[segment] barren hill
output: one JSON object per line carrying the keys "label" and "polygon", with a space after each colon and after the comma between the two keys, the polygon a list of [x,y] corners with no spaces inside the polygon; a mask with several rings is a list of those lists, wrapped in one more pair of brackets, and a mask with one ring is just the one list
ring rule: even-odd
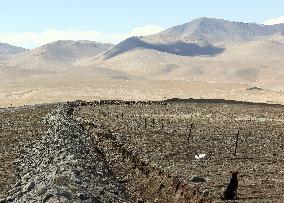
{"label": "barren hill", "polygon": [[173,27],[155,35],[143,37],[133,37],[126,40],[113,47],[101,55],[81,61],[77,66],[98,67],[96,66],[123,72],[127,75],[150,79],[203,81],[206,82],[231,82],[244,83],[276,89],[284,89],[284,72],[283,68],[284,62],[284,24],[269,26],[250,23],[231,22],[225,20],[202,18],[190,22],[186,24]]}
{"label": "barren hill", "polygon": [[232,41],[241,41],[254,40],[260,37],[269,36],[278,33],[284,32],[284,24],[272,25],[262,25],[254,23],[233,22],[231,21],[221,19],[209,18],[202,18],[196,19],[188,23],[181,25],[175,26],[164,31],[158,34],[153,36],[155,39],[159,39],[165,41],[174,41],[178,40],[187,41],[205,41],[209,42]]}
{"label": "barren hill", "polygon": [[97,78],[134,79],[175,80],[197,81],[206,82],[243,83],[264,88],[278,89],[284,89],[284,72],[283,68],[284,62],[284,24],[272,25],[263,25],[252,23],[233,22],[221,19],[207,18],[199,18],[188,23],[170,28],[157,34],[143,37],[131,37],[114,46],[113,45],[87,41],[57,41],[17,55],[10,58],[0,64],[0,70],[5,74],[23,76],[42,75],[67,74],[75,72],[83,77],[93,75]]}
{"label": "barren hill", "polygon": [[114,45],[109,44],[105,44],[96,42],[86,41],[64,41],[62,40],[47,44],[37,48],[13,57],[10,57],[9,59],[2,63],[2,70],[9,73],[26,75],[27,74],[38,74],[61,73],[70,70],[74,69],[73,64],[76,61],[86,57],[94,56],[103,52]]}
{"label": "barren hill", "polygon": [[[85,41],[57,41],[25,52],[10,56],[0,61],[0,101],[5,105],[53,101],[62,101],[85,98],[92,99],[118,98],[123,99],[159,99],[167,97],[196,98],[223,98],[241,100],[283,103],[284,77],[284,24],[269,26],[252,23],[232,22],[220,19],[200,18],[185,24],[173,27],[154,35],[129,38],[116,45]],[[258,87],[264,91],[246,91],[251,87]]]}
{"label": "barren hill", "polygon": [[11,55],[21,53],[27,51],[26,49],[19,47],[15,46],[5,43],[0,43],[0,60],[5,58]]}

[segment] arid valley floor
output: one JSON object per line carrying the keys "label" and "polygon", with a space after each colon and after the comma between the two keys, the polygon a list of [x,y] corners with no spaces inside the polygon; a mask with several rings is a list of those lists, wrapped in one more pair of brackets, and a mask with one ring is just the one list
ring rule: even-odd
{"label": "arid valley floor", "polygon": [[[212,100],[179,100],[163,102],[123,102],[105,101],[60,103],[45,105],[28,106],[19,108],[3,108],[0,113],[1,125],[0,137],[1,141],[0,154],[1,163],[0,168],[0,199],[18,202],[222,202],[220,197],[226,186],[230,177],[230,171],[239,171],[239,181],[238,202],[283,202],[284,174],[283,170],[284,124],[284,108],[280,105],[271,105],[236,103]],[[237,151],[235,155],[236,134],[239,134]],[[195,158],[200,154],[206,154],[203,158]]]}
{"label": "arid valley floor", "polygon": [[215,83],[178,81],[148,80],[108,80],[94,79],[95,75],[83,75],[75,74],[66,76],[55,75],[54,77],[43,77],[21,80],[10,78],[0,81],[0,107],[5,107],[26,105],[47,103],[73,101],[76,100],[93,100],[108,99],[131,100],[162,100],[172,98],[185,98],[222,99],[242,101],[256,102],[278,104],[284,104],[284,91],[267,89],[259,90],[257,89],[247,90],[255,86],[245,84],[233,83]]}

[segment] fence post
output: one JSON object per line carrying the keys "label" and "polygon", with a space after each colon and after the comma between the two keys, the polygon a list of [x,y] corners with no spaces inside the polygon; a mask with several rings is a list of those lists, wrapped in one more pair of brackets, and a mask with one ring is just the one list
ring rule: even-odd
{"label": "fence post", "polygon": [[235,148],[234,152],[234,156],[236,156],[238,144],[239,134],[239,129],[236,136]]}

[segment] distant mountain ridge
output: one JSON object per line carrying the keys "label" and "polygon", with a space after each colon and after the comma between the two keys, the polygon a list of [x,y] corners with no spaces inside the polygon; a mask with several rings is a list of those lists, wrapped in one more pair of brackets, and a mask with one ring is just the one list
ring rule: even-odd
{"label": "distant mountain ridge", "polygon": [[254,40],[260,37],[264,37],[279,33],[284,33],[284,24],[270,25],[264,25],[253,23],[234,22],[226,20],[221,19],[209,18],[204,17],[202,18],[196,19],[188,23],[181,25],[175,26],[152,36],[152,38],[173,41],[171,40],[194,41],[204,41],[212,43],[214,42],[233,41],[241,41]]}
{"label": "distant mountain ridge", "polygon": [[55,72],[60,72],[68,70],[72,68],[74,63],[78,60],[80,60],[83,58],[87,58],[101,53],[107,50],[114,45],[90,41],[81,41],[63,40],[59,40],[39,47],[19,54],[15,57],[11,57],[1,65],[3,70],[3,67],[5,71],[15,71],[19,70],[19,72],[23,71],[27,72],[27,70],[32,74]]}
{"label": "distant mountain ridge", "polygon": [[263,25],[252,23],[233,22],[221,19],[207,18],[199,18],[188,23],[170,28],[157,34],[141,37],[131,37],[111,48],[102,54],[84,61],[77,66],[96,67],[102,67],[126,73],[124,75],[130,75],[142,78],[161,80],[181,80],[215,82],[230,82],[245,83],[263,87],[270,87],[278,89],[284,89],[284,24],[272,25]]}
{"label": "distant mountain ridge", "polygon": [[86,41],[58,41],[15,55],[0,63],[0,73],[17,74],[22,77],[44,74],[56,74],[67,75],[71,70],[75,75],[88,76],[97,76],[102,78],[168,80],[198,81],[207,82],[243,83],[263,88],[272,88],[284,90],[284,24],[272,25],[262,25],[254,23],[231,22],[227,20],[210,18],[200,18],[187,23],[169,28],[157,34],[140,37],[131,37],[115,45]]}
{"label": "distant mountain ridge", "polygon": [[172,27],[161,32],[160,33],[144,37],[131,37],[118,44],[104,54],[106,59],[127,51],[137,49],[137,48],[150,49],[183,56],[191,56],[204,55],[213,56],[222,52],[222,47],[214,47],[212,44],[220,42],[225,42],[229,41],[232,42],[256,40],[260,38],[267,37],[276,34],[280,34],[284,33],[284,24],[272,25],[263,25],[252,23],[233,22],[221,19],[207,18],[206,17],[197,19],[185,24]]}
{"label": "distant mountain ridge", "polygon": [[6,43],[1,43],[0,41],[0,58],[3,57],[9,56],[9,55],[21,53],[27,51],[27,49],[11,45]]}
{"label": "distant mountain ridge", "polygon": [[114,45],[107,43],[103,43],[85,40],[74,41],[70,40],[60,40],[42,46],[37,48],[33,50],[31,50],[31,53],[36,54],[53,59],[65,61],[75,61],[83,57],[88,57],[96,55],[102,53]]}

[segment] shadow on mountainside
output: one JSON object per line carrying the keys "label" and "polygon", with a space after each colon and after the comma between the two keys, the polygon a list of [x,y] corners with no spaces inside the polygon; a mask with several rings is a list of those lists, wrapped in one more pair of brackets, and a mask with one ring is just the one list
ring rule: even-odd
{"label": "shadow on mountainside", "polygon": [[224,48],[219,47],[215,47],[209,44],[209,45],[204,46],[200,46],[197,44],[191,43],[187,43],[180,41],[172,43],[164,44],[154,44],[148,43],[136,37],[132,37],[120,43],[116,46],[107,52],[105,54],[105,59],[111,58],[118,55],[128,51],[136,48],[140,48],[151,49],[159,51],[182,56],[214,56],[223,52]]}

